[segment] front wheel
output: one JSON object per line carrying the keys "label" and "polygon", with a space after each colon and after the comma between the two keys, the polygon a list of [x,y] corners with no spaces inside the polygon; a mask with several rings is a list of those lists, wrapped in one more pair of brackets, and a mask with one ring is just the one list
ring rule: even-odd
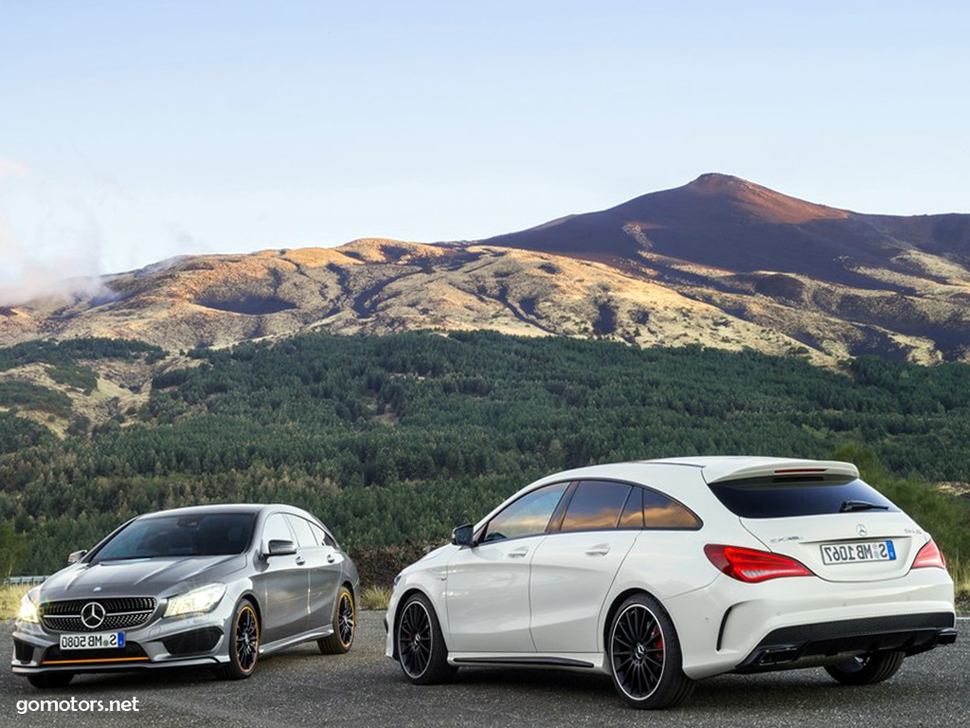
{"label": "front wheel", "polygon": [[900,651],[888,651],[859,655],[839,664],[825,667],[827,673],[840,683],[853,686],[875,684],[891,678],[900,668],[905,658],[905,653]]}
{"label": "front wheel", "polygon": [[352,647],[356,633],[356,613],[353,595],[345,585],[338,590],[336,608],[334,612],[332,628],[334,632],[327,637],[319,639],[317,643],[321,652],[325,654],[342,654],[348,652]]}
{"label": "front wheel", "polygon": [[255,670],[259,655],[259,624],[254,605],[249,599],[243,599],[238,604],[234,615],[229,642],[229,650],[230,662],[221,668],[220,675],[223,679],[238,680],[250,677]]}
{"label": "front wheel", "polygon": [[639,709],[662,709],[677,705],[692,694],[695,683],[683,673],[681,651],[678,637],[671,619],[661,605],[653,598],[645,594],[630,596],[616,611],[609,633],[608,654],[614,685],[621,697],[630,705]]}
{"label": "front wheel", "polygon": [[457,668],[447,663],[447,649],[434,608],[425,596],[418,594],[414,594],[408,598],[400,608],[395,637],[399,661],[405,676],[411,683],[424,685],[446,682],[452,679],[457,672]]}

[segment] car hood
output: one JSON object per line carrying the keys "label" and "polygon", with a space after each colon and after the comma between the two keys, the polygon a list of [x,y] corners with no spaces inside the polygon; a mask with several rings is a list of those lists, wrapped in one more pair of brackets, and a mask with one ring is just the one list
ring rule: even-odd
{"label": "car hood", "polygon": [[75,564],[48,578],[42,586],[40,596],[42,601],[76,598],[119,596],[145,596],[168,597],[214,581],[220,581],[246,564],[246,555],[140,559]]}

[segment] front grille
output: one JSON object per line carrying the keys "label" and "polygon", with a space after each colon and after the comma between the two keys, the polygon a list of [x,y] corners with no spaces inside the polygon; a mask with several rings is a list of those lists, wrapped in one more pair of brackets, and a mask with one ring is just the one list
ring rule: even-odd
{"label": "front grille", "polygon": [[[45,627],[54,631],[85,632],[108,631],[134,628],[146,623],[156,609],[157,599],[150,597],[130,597],[81,600],[68,600],[45,603],[42,607],[42,619]],[[105,610],[105,617],[102,623],[92,628],[85,625],[81,618],[82,608],[93,602],[99,604]]]}

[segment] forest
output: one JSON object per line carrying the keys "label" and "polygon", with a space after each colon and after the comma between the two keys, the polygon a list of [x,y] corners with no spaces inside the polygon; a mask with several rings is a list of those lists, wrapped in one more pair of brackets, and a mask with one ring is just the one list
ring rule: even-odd
{"label": "forest", "polygon": [[[48,573],[60,567],[69,551],[90,546],[115,525],[139,513],[184,505],[215,502],[289,502],[318,514],[351,553],[396,544],[441,541],[454,525],[477,520],[505,497],[545,473],[592,463],[699,454],[749,454],[820,458],[837,456],[857,461],[867,477],[936,534],[948,556],[970,558],[967,500],[943,494],[933,483],[967,481],[970,470],[970,366],[950,363],[928,368],[866,356],[845,363],[841,373],[813,367],[799,358],[689,347],[646,349],[598,340],[512,337],[489,332],[413,332],[382,336],[304,335],[284,340],[189,352],[195,366],[164,371],[155,376],[146,405],[91,428],[72,428],[64,440],[14,413],[23,398],[59,408],[36,391],[0,390],[15,410],[0,414],[0,517],[27,542],[19,573]],[[59,345],[43,342],[0,351],[0,371],[28,360],[48,362],[82,385],[86,362],[103,356],[164,359],[164,351],[137,344],[81,340]]]}

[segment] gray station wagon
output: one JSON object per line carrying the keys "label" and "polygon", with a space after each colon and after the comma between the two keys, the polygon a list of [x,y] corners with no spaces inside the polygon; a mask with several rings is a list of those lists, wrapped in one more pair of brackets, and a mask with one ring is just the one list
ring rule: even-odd
{"label": "gray station wagon", "polygon": [[38,687],[65,687],[76,673],[180,666],[211,667],[228,680],[250,677],[261,656],[301,642],[316,640],[323,654],[347,653],[354,641],[359,580],[356,567],[321,521],[302,509],[284,505],[239,504],[184,508],[140,516],[122,525],[92,549],[71,554],[67,566],[24,596],[15,628],[12,669]]}

